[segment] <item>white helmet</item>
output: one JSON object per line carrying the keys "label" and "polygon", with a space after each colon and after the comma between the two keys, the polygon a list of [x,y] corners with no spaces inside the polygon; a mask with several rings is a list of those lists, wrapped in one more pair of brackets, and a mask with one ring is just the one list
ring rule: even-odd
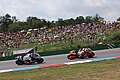
{"label": "white helmet", "polygon": [[85,51],[85,48],[81,49],[84,51]]}
{"label": "white helmet", "polygon": [[31,57],[35,57],[36,55],[36,53],[30,53]]}
{"label": "white helmet", "polygon": [[85,51],[87,51],[87,48],[85,48]]}

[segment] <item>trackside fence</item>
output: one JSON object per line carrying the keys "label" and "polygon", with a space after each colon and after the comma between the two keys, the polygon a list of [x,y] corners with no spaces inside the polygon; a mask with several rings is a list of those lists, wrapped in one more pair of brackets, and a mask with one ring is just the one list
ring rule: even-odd
{"label": "trackside fence", "polygon": [[[74,50],[72,49],[69,49],[65,50],[59,50],[55,51],[41,52],[37,52],[42,56],[49,56],[54,55],[67,54],[72,50]],[[109,48],[109,46],[105,45],[104,46],[102,45],[98,45],[94,46],[89,46],[93,51],[96,50],[110,49]],[[15,57],[13,56],[7,56],[5,57],[0,57],[0,61],[11,60],[15,59]],[[115,45],[114,48],[120,48],[120,44],[113,44]],[[78,48],[73,49],[76,50],[77,52]]]}

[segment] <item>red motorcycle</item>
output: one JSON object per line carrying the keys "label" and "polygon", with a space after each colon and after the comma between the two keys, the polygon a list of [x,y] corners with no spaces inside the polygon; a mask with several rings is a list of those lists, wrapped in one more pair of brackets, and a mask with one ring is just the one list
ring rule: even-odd
{"label": "red motorcycle", "polygon": [[83,59],[88,57],[89,58],[93,58],[95,55],[96,54],[92,51],[87,51],[81,50],[80,53],[76,53],[75,51],[70,51],[70,54],[66,57],[71,60],[78,58]]}

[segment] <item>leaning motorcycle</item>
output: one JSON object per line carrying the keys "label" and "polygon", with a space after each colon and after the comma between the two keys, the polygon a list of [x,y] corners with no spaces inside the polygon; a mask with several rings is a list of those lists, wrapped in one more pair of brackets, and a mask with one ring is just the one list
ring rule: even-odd
{"label": "leaning motorcycle", "polygon": [[87,58],[93,58],[95,55],[95,53],[91,51],[92,52],[89,52],[81,51],[81,54],[78,54],[74,52],[75,53],[71,53],[66,57],[70,60],[72,60],[78,58],[82,59]]}
{"label": "leaning motorcycle", "polygon": [[[27,65],[34,63],[41,63],[45,60],[40,56],[41,55],[36,53],[34,48],[31,48],[27,49],[17,50],[13,51],[13,56],[15,56],[16,61],[14,62],[18,65],[28,64]],[[39,56],[33,58],[31,57],[26,57],[26,58],[25,60],[25,56],[32,54],[30,53],[35,53]],[[28,60],[28,58],[29,58],[29,59]]]}
{"label": "leaning motorcycle", "polygon": [[31,60],[23,60],[23,56],[18,56],[20,57],[16,57],[16,61],[14,62],[18,65],[22,65],[25,64],[29,65],[34,63],[38,63],[38,64],[43,62],[45,60],[42,58],[34,58],[34,59],[30,61]]}

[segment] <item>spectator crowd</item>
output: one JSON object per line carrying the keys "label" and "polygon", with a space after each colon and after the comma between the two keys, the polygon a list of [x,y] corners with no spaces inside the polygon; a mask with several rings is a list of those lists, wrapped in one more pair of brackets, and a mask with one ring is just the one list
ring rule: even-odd
{"label": "spectator crowd", "polygon": [[[32,43],[37,41],[39,45],[40,44],[47,44],[55,42],[59,40],[67,40],[72,39],[84,41],[86,40],[89,41],[99,40],[102,39],[104,40],[108,37],[105,36],[104,35],[109,32],[117,30],[120,30],[120,23],[115,22],[109,23],[111,22],[105,23],[107,22],[100,22],[98,23],[92,23],[86,24],[86,23],[74,25],[64,26],[59,26],[51,28],[47,28],[45,27],[38,29],[30,29],[26,31],[24,30],[13,33],[6,32],[0,33],[0,46],[1,46],[0,48],[3,49],[19,48],[20,47],[23,45]],[[104,36],[104,37],[101,38],[101,36]]]}

